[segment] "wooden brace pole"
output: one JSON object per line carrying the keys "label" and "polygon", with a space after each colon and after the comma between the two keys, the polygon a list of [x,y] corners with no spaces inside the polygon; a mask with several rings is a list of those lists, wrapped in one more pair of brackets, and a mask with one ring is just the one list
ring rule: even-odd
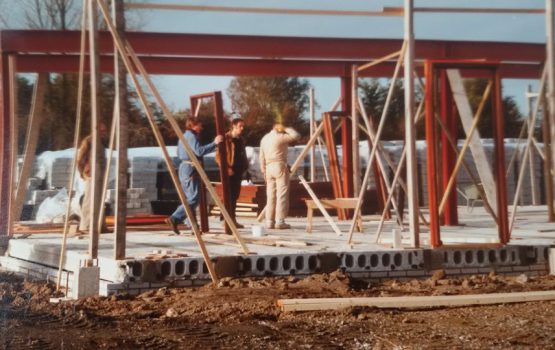
{"label": "wooden brace pole", "polygon": [[[513,227],[516,216],[518,205],[518,201],[521,193],[522,185],[524,178],[524,173],[526,169],[529,152],[530,147],[531,147],[534,130],[533,128],[528,128],[528,133],[527,142],[524,149],[524,155],[522,163],[519,172],[517,185],[513,201],[513,206],[509,226],[509,237],[512,232]],[[544,70],[540,84],[538,97],[536,103],[532,116],[530,123],[530,125],[535,125],[536,120],[540,107],[542,104],[544,96],[544,91],[546,83],[547,78],[547,64],[544,68]]]}
{"label": "wooden brace pole", "polygon": [[9,89],[10,122],[11,126],[10,131],[12,143],[10,159],[11,161],[9,165],[11,169],[8,189],[9,189],[9,205],[8,216],[9,220],[8,233],[9,236],[13,235],[13,223],[18,219],[15,215],[16,184],[15,181],[17,177],[16,169],[18,152],[18,106],[17,69],[17,56],[11,53],[8,57],[8,69]]}
{"label": "wooden brace pole", "polygon": [[[403,170],[404,164],[406,160],[407,150],[406,146],[404,146],[397,168],[395,171],[394,177],[392,182],[392,186],[394,189],[397,183],[402,181],[401,175]],[[392,200],[394,192],[392,190],[389,194],[384,207],[376,233],[376,238],[375,242],[378,243],[381,236],[381,234],[385,220],[387,211]],[[422,100],[419,105],[417,110],[415,114],[415,119],[414,123],[416,124],[423,115],[424,100]],[[427,222],[424,217],[421,210],[419,208],[419,214],[420,218],[423,222],[427,224]],[[405,192],[407,192],[405,188]]]}
{"label": "wooden brace pole", "polygon": [[[349,231],[348,240],[348,245],[352,244],[352,238],[356,225],[357,218],[360,212],[364,194],[368,183],[372,163],[376,155],[377,147],[374,146],[369,157],[368,162],[358,198],[358,203],[355,209]],[[387,115],[387,114],[395,85],[394,83],[398,76],[404,57],[405,50],[407,45],[405,40],[402,47],[402,52],[396,65],[395,70],[384,106],[376,134],[375,141],[379,143]]]}
{"label": "wooden brace pole", "polygon": [[110,133],[109,145],[108,150],[108,157],[106,163],[101,194],[101,201],[100,212],[97,224],[100,233],[105,223],[105,202],[109,180],[110,171],[115,143],[117,124],[117,117],[118,111],[115,109],[116,105],[114,105],[114,108]]}
{"label": "wooden brace pole", "polygon": [[477,110],[472,124],[466,138],[461,150],[458,155],[455,165],[446,187],[444,190],[442,198],[440,202],[438,212],[441,217],[447,200],[455,181],[458,171],[460,168],[464,155],[470,144],[472,136],[477,128],[482,115],[483,110],[491,92],[492,82],[490,81],[487,85]]}
{"label": "wooden brace pole", "polygon": [[61,248],[60,253],[57,277],[56,289],[58,292],[60,288],[61,278],[65,257],[67,237],[69,229],[69,219],[71,208],[72,195],[77,165],[77,158],[79,143],[79,138],[81,130],[83,108],[84,80],[85,60],[86,38],[86,30],[87,6],[83,6],[82,12],[81,33],[78,86],[77,93],[76,120],[74,134],[74,142],[73,146],[74,150],[74,154],[72,162],[70,179],[68,186],[68,201],[66,209]]}
{"label": "wooden brace pole", "polygon": [[25,195],[28,189],[28,181],[36,155],[36,145],[37,147],[39,133],[43,118],[44,98],[44,94],[48,78],[48,73],[39,73],[34,88],[27,128],[26,138],[26,144],[25,148],[22,168],[20,173],[16,192],[14,208],[14,213],[16,221],[21,217],[22,208]]}
{"label": "wooden brace pole", "polygon": [[[169,155],[164,141],[152,114],[147,100],[136,76],[130,60],[128,54],[132,56],[131,52],[127,53],[116,31],[111,22],[108,10],[103,0],[97,0],[106,22],[126,68],[133,83],[136,89],[143,107],[146,113],[155,137],[161,149],[169,171],[181,201],[188,216],[192,217],[193,213],[188,203],[174,168],[173,163]],[[195,238],[203,256],[204,260],[213,282],[217,284],[218,277],[209,256],[204,243],[201,237],[199,228],[194,219],[191,222]],[[183,143],[187,146],[187,141]]]}
{"label": "wooden brace pole", "polygon": [[400,51],[397,51],[377,59],[373,61],[366,64],[362,65],[357,68],[358,72],[361,72],[371,67],[375,66],[379,64],[397,57],[401,54],[402,50],[398,50]]}

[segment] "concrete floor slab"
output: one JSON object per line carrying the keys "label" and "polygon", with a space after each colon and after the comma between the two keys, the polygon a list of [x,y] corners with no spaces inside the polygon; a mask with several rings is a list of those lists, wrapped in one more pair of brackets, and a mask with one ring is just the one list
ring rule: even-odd
{"label": "concrete floor slab", "polygon": [[[224,235],[221,222],[211,218],[212,233],[203,235],[208,251],[213,261],[220,257],[237,257],[236,265],[239,275],[297,274],[304,275],[320,271],[325,264],[324,254],[333,255],[340,266],[358,275],[395,276],[426,275],[430,268],[427,250],[429,235],[427,227],[421,226],[421,249],[410,249],[409,231],[405,227],[402,233],[404,249],[392,249],[392,230],[397,227],[394,221],[386,221],[380,243],[375,242],[379,216],[363,216],[363,233],[354,233],[352,246],[347,246],[347,234],[351,221],[341,221],[337,223],[344,235],[338,236],[323,217],[315,217],[311,234],[305,232],[306,218],[290,218],[291,230],[266,230],[266,236],[252,237],[251,226],[258,224],[254,219],[243,218],[239,221],[246,226],[240,231],[253,255],[245,256],[232,236]],[[207,281],[208,275],[195,240],[191,234],[173,235],[170,231],[144,232],[135,231],[129,226],[127,237],[126,259],[118,261],[113,259],[114,234],[104,234],[100,235],[98,265],[100,269],[100,278],[105,282],[115,284],[114,291],[134,284],[144,290],[162,283],[182,283],[188,279]],[[515,223],[510,246],[537,247],[534,253],[502,248],[501,252],[463,250],[448,258],[443,258],[444,264],[451,264],[460,269],[482,269],[503,267],[507,272],[516,271],[523,266],[512,266],[523,263],[522,255],[543,255],[543,247],[555,246],[555,223],[547,223],[547,208],[541,207],[519,207],[519,214]],[[56,269],[59,261],[61,233],[45,233],[26,237],[19,235],[10,240],[4,259],[0,263],[15,266],[18,262]],[[470,214],[462,206],[459,211],[460,226],[441,227],[441,238],[448,250],[450,244],[497,243],[497,229],[491,217],[481,208],[475,208]],[[87,258],[88,239],[68,238],[64,269],[71,272],[77,271],[80,261]],[[536,265],[547,266],[547,258],[533,261]],[[464,256],[470,261],[457,263],[457,254]],[[519,259],[504,259],[508,255],[519,255]],[[153,252],[164,258],[152,260]],[[269,246],[274,242],[281,242],[283,246]],[[482,254],[486,256],[485,262],[479,259]],[[408,269],[410,274],[402,272]]]}

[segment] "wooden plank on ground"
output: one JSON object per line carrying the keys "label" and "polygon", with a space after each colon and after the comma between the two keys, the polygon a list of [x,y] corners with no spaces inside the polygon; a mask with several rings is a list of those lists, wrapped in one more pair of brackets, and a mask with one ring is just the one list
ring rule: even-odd
{"label": "wooden plank on ground", "polygon": [[515,303],[539,301],[555,300],[555,291],[533,291],[531,292],[503,293],[460,295],[434,296],[414,296],[392,297],[372,297],[350,298],[324,298],[302,299],[282,299],[277,301],[277,304],[283,312],[295,311],[303,311],[334,310],[357,306],[384,308],[417,308],[440,307],[450,307],[476,305]]}

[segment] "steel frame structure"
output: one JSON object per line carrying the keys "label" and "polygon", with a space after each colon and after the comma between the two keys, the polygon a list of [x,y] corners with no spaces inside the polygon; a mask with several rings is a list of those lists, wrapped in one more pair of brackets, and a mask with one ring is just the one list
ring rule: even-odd
{"label": "steel frame structure", "polygon": [[[504,244],[509,243],[510,237],[508,219],[505,167],[504,142],[504,124],[502,106],[501,81],[498,69],[499,65],[495,62],[430,61],[425,63],[425,73],[426,83],[425,90],[427,172],[430,221],[430,245],[434,248],[441,246],[440,229],[441,222],[438,202],[439,194],[446,191],[447,181],[453,173],[455,156],[453,152],[447,144],[446,132],[456,135],[455,114],[453,110],[453,95],[447,82],[446,69],[479,69],[487,71],[493,84],[492,106],[493,126],[495,179],[497,207],[496,213],[499,239],[499,243]],[[448,200],[444,218],[445,225],[457,225],[457,208],[456,193],[453,186],[447,195]],[[441,119],[448,128],[441,133],[441,151],[442,161],[441,172],[438,166],[439,132],[436,120],[436,99],[438,92],[440,96],[439,107],[441,111]],[[439,172],[442,174],[440,182]]]}
{"label": "steel frame structure", "polygon": [[[203,99],[210,99],[213,103],[213,109],[216,131],[217,135],[225,136],[226,130],[225,125],[222,96],[221,91],[212,92],[190,96],[190,102],[191,110],[196,117]],[[231,196],[229,180],[227,172],[228,165],[227,162],[227,150],[224,142],[217,145],[218,151],[220,154],[220,165],[219,169],[220,175],[220,179],[222,184],[223,202],[226,209],[231,213]],[[209,228],[206,191],[205,185],[201,182],[200,201],[199,200],[200,214],[200,226],[202,232],[209,232]],[[225,230],[226,234],[231,234],[231,230],[228,224],[226,222],[224,230]]]}
{"label": "steel frame structure", "polygon": [[[255,36],[126,32],[126,38],[149,74],[242,75],[327,77],[341,77],[342,109],[348,113],[352,109],[350,96],[353,66],[362,65],[370,59],[383,56],[401,47],[402,40],[374,39],[343,39]],[[11,234],[9,227],[10,205],[13,189],[13,130],[15,126],[10,117],[11,110],[10,99],[10,73],[77,72],[79,65],[79,31],[14,30],[0,32],[0,153],[0,166],[3,170],[0,179],[0,238]],[[500,78],[538,78],[541,70],[541,62],[547,59],[550,75],[548,91],[553,91],[555,78],[553,59],[553,9],[548,0],[546,13],[548,32],[548,51],[543,44],[415,40],[412,27],[414,9],[412,0],[405,0],[404,14],[405,20],[405,40],[408,46],[405,61],[405,80],[411,82],[416,62],[424,60],[479,60],[496,61],[495,73],[496,81],[500,82]],[[114,41],[108,32],[100,32],[98,38],[99,70],[110,74],[113,70]],[[414,166],[413,132],[414,100],[412,85],[406,92],[407,119],[409,152],[407,170],[409,175]],[[358,77],[391,77],[395,63],[389,60],[358,72]],[[352,179],[353,161],[346,159],[343,165],[345,190],[354,191]],[[467,76],[478,77],[488,76],[492,71],[465,69]],[[343,136],[343,146],[347,149],[352,146],[349,129],[345,124]],[[417,228],[411,218],[411,231],[417,231],[413,239],[414,245],[418,247]],[[408,176],[408,188],[413,189],[415,185],[413,176]],[[550,106],[555,105],[553,94],[548,93]],[[507,234],[499,235],[503,242],[508,241]],[[414,199],[409,193],[409,208]],[[418,72],[422,73],[422,67],[417,67]],[[551,113],[555,113],[555,108],[550,108]]]}

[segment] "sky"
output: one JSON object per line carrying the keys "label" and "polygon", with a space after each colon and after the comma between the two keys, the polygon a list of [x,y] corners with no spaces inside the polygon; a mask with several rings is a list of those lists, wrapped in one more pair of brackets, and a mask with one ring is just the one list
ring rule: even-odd
{"label": "sky", "polygon": [[[141,10],[141,17],[145,24],[144,31],[196,33],[300,36],[315,37],[378,38],[403,38],[403,19],[398,17],[311,16],[297,15],[280,15],[153,10]],[[487,41],[545,42],[545,23],[542,15],[519,14],[461,14],[421,13],[414,16],[414,29],[416,39],[429,39]],[[209,5],[284,8],[301,8],[372,11],[380,11],[383,6],[399,7],[403,5],[403,1],[379,0],[370,1],[350,0],[261,1],[261,0],[228,1],[210,1]],[[176,76],[172,77],[157,78],[157,83],[170,105],[177,109],[187,107],[189,94],[217,90],[225,91],[232,77],[214,77]],[[461,0],[423,1],[415,0],[415,6],[428,7],[491,7],[514,8],[544,8],[545,0],[522,0],[516,1],[506,0]],[[316,99],[320,107],[317,113],[327,110],[331,107],[339,95],[340,83],[338,78],[315,78],[309,79],[315,90]],[[514,96],[523,114],[527,114],[527,103],[524,93],[528,85],[532,85],[532,89],[537,89],[538,80],[513,80],[504,80],[503,90],[504,96]],[[205,1],[150,0],[143,2],[164,3],[209,4]],[[225,107],[230,108],[228,100]]]}
{"label": "sky", "polygon": [[[138,16],[142,31],[190,33],[301,36],[310,37],[379,38],[403,38],[403,17],[324,16],[203,12],[199,11],[134,10],[138,13],[128,13],[128,17]],[[414,20],[415,39],[426,39],[484,41],[545,42],[545,17],[537,14],[472,14],[416,13]],[[403,0],[374,0],[368,1],[350,0],[213,0],[209,2],[200,0],[137,0],[140,2],[174,4],[284,8],[375,11],[380,11],[384,6],[403,7]],[[224,92],[226,109],[230,110],[230,104],[225,92],[232,77],[172,76],[152,76],[166,102],[174,109],[188,108],[190,95],[219,90]],[[490,7],[513,8],[544,8],[546,0],[414,0],[415,7]],[[316,99],[321,111],[328,110],[338,97],[340,84],[338,78],[314,78],[309,79],[315,90]],[[525,91],[529,84],[535,90],[538,85],[538,80],[504,80],[503,89],[504,96],[513,96],[524,114],[528,113]],[[17,11],[12,11],[11,27],[18,27],[22,21],[17,19]],[[8,2],[0,0],[0,11]]]}

